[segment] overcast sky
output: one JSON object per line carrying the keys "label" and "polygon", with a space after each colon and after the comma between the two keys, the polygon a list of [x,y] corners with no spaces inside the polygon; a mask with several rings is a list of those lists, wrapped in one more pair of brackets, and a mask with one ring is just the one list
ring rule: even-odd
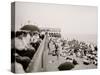
{"label": "overcast sky", "polygon": [[26,24],[28,24],[28,20],[30,20],[30,24],[34,24],[40,27],[46,27],[57,28],[61,28],[61,30],[62,32],[70,34],[70,33],[75,34],[96,34],[97,32],[97,7],[91,6],[93,7],[89,6],[75,6],[69,5],[53,4],[47,4],[35,3],[31,3],[17,2],[15,8],[16,6],[16,9],[15,14],[16,12],[15,19],[16,28],[14,29],[18,30],[22,26]]}

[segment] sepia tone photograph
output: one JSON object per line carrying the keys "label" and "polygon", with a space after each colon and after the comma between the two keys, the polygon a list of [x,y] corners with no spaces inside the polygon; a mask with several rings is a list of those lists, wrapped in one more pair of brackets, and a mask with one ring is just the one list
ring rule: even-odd
{"label": "sepia tone photograph", "polygon": [[98,44],[97,40],[98,24],[98,8],[95,6],[81,6],[77,5],[57,4],[42,3],[26,2],[14,2],[12,3],[11,4],[11,71],[14,73],[24,73],[43,72],[62,71],[77,70],[92,69],[96,69],[98,66],[98,49],[97,44]]}

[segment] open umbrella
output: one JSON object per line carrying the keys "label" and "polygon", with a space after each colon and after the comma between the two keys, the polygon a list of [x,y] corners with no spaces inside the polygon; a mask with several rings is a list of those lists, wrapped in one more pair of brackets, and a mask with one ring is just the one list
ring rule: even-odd
{"label": "open umbrella", "polygon": [[40,30],[37,26],[33,25],[26,25],[22,27],[21,30],[34,31],[40,31]]}
{"label": "open umbrella", "polygon": [[74,64],[70,62],[66,62],[61,64],[58,66],[58,68],[60,71],[65,70],[70,70],[74,68]]}

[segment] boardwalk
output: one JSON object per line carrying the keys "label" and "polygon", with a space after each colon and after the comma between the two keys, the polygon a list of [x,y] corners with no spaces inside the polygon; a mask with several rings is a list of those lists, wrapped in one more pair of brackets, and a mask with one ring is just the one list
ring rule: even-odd
{"label": "boardwalk", "polygon": [[43,56],[43,61],[44,67],[44,71],[58,71],[57,66],[58,68],[59,62],[57,59],[57,56],[48,55],[49,50],[47,46],[49,39],[48,41],[48,37],[46,37],[45,46],[45,50]]}

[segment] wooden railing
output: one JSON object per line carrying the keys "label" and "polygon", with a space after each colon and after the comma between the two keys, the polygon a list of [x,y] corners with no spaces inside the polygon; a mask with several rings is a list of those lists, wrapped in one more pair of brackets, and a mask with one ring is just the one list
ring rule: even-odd
{"label": "wooden railing", "polygon": [[45,36],[39,47],[37,51],[34,55],[34,56],[31,61],[26,71],[29,72],[41,72],[43,65],[43,55],[44,49],[46,38],[46,36]]}

